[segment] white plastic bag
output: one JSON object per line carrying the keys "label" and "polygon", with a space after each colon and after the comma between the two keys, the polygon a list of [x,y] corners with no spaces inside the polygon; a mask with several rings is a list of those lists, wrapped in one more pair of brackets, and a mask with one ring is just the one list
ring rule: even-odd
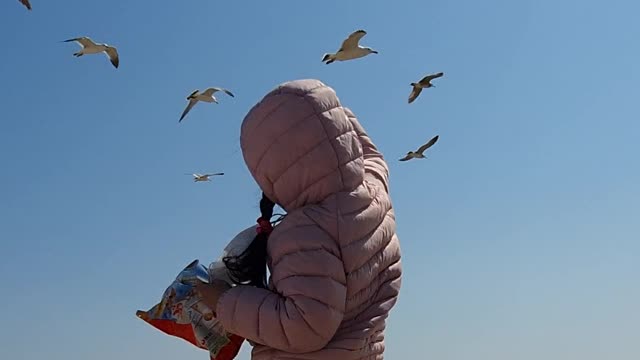
{"label": "white plastic bag", "polygon": [[252,225],[236,235],[228,244],[224,249],[220,257],[209,265],[209,274],[211,279],[218,279],[226,281],[228,284],[232,285],[233,283],[223,262],[223,258],[227,256],[235,256],[241,254],[252,242],[256,235],[256,225]]}

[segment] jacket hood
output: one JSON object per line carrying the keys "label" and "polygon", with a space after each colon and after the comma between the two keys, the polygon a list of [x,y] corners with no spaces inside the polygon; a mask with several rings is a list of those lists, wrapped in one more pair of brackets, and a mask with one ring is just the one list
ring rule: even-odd
{"label": "jacket hood", "polygon": [[336,192],[353,190],[363,182],[364,176],[363,150],[357,134],[334,90],[320,81],[312,79],[305,79],[286,82],[278,86],[267,94],[248,112],[242,123],[240,141],[244,159],[252,175],[264,193],[272,200],[288,211],[310,204],[319,203]]}

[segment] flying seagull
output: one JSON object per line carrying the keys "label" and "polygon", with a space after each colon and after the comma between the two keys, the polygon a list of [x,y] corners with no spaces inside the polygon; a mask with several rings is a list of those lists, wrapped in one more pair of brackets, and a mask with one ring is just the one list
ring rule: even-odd
{"label": "flying seagull", "polygon": [[208,89],[201,93],[197,90],[193,91],[186,99],[190,101],[180,117],[179,122],[181,122],[184,118],[196,104],[199,101],[210,103],[219,103],[213,93],[221,91],[232,97],[234,97],[233,93],[226,89],[217,87],[206,88]]}
{"label": "flying seagull", "polygon": [[426,150],[435,144],[438,140],[439,136],[437,135],[430,140],[425,144],[420,147],[417,151],[409,151],[405,157],[398,160],[401,161],[407,161],[414,158],[426,158],[423,154],[425,150]]}
{"label": "flying seagull", "polygon": [[379,52],[369,47],[363,47],[359,45],[359,41],[367,34],[365,30],[356,30],[347,37],[343,42],[339,50],[335,53],[330,53],[324,54],[322,61],[329,64],[335,61],[345,61],[360,58],[372,53],[377,54]]}
{"label": "flying seagull", "polygon": [[420,94],[423,88],[435,87],[431,82],[432,80],[443,76],[444,74],[443,72],[439,72],[439,73],[428,75],[423,78],[417,83],[413,83],[409,84],[413,87],[409,96],[408,103],[412,103]]}
{"label": "flying seagull", "polygon": [[82,56],[86,54],[95,54],[104,52],[114,67],[118,69],[119,63],[119,56],[116,48],[106,44],[97,44],[92,41],[89,37],[81,37],[65,40],[62,42],[76,42],[83,47],[81,50],[73,54],[74,56],[78,57]]}
{"label": "flying seagull", "polygon": [[32,7],[29,0],[19,0],[28,10],[32,10]]}
{"label": "flying seagull", "polygon": [[194,182],[200,182],[207,181],[211,181],[210,177],[220,175],[224,175],[224,173],[220,172],[222,173],[203,174],[193,173],[195,174],[185,174],[188,175],[192,175],[194,178]]}

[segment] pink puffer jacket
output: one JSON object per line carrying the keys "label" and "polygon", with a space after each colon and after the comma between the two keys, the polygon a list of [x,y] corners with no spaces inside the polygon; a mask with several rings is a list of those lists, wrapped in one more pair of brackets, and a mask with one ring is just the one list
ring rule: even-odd
{"label": "pink puffer jacket", "polygon": [[266,95],[245,117],[241,130],[241,145],[248,168],[265,194],[285,209],[289,215],[274,229],[268,240],[270,290],[246,286],[238,286],[224,293],[217,305],[218,316],[226,330],[246,338],[255,344],[252,354],[253,360],[288,359],[315,359],[322,360],[383,359],[385,321],[397,299],[401,285],[401,259],[394,214],[388,191],[388,168],[382,156],[350,110],[341,106],[334,90],[317,80],[298,80],[282,84]]}

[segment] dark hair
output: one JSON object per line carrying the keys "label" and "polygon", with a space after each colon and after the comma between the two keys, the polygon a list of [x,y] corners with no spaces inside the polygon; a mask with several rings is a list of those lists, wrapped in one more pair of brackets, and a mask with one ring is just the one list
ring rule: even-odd
{"label": "dark hair", "polygon": [[[255,237],[249,246],[241,253],[235,256],[227,256],[222,258],[231,279],[236,284],[241,284],[250,285],[262,288],[267,288],[267,242],[269,234],[265,232],[260,232]],[[273,215],[275,204],[263,193],[260,202],[261,219],[269,221]]]}

